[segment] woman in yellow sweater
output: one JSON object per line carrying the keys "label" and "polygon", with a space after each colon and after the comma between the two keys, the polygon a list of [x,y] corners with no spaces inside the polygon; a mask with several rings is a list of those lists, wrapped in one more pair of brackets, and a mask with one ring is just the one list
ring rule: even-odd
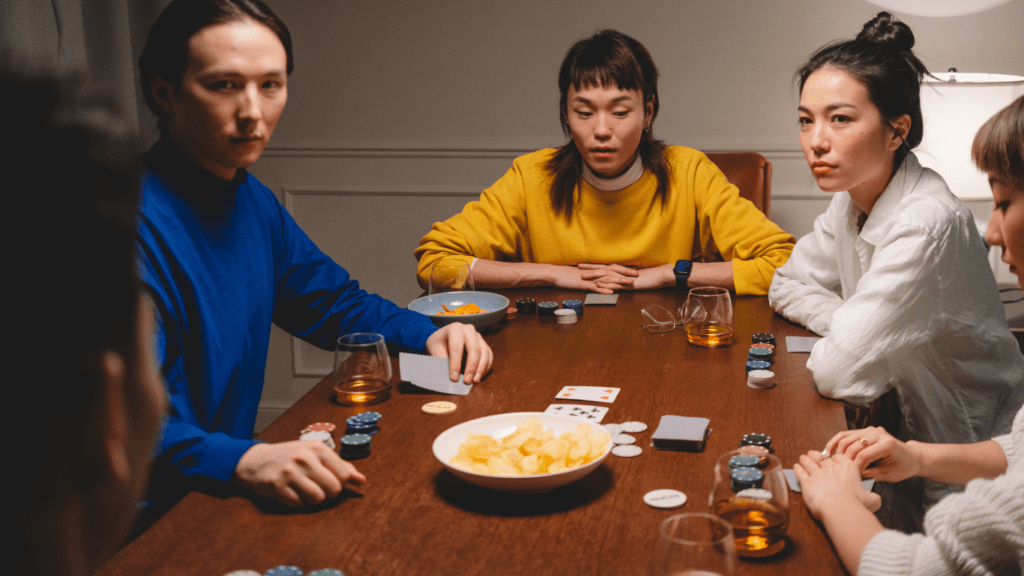
{"label": "woman in yellow sweater", "polygon": [[607,293],[622,289],[722,286],[743,294],[766,294],[776,268],[787,262],[794,239],[766,218],[752,203],[738,196],[738,191],[703,153],[686,147],[669,147],[653,137],[652,124],[658,113],[657,70],[648,51],[637,40],[608,29],[576,43],[570,49],[559,72],[561,125],[572,141],[557,149],[545,149],[516,158],[510,171],[460,213],[434,225],[417,248],[419,282],[426,286],[432,264],[445,256],[472,260],[474,282],[477,288],[553,286]]}

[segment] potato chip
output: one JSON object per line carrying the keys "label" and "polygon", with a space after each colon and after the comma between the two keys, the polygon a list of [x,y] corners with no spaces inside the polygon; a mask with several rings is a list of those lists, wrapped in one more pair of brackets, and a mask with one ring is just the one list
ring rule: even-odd
{"label": "potato chip", "polygon": [[498,475],[525,475],[562,472],[582,465],[597,459],[606,451],[610,441],[610,434],[604,432],[595,434],[591,426],[582,423],[574,432],[566,432],[556,437],[553,429],[545,429],[541,420],[532,417],[516,424],[516,430],[499,441],[488,435],[471,432],[459,447],[456,455],[448,463],[475,473]]}

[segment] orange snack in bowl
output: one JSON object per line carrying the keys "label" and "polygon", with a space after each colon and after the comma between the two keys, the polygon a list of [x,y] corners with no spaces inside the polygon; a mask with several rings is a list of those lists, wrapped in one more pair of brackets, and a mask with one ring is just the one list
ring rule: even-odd
{"label": "orange snack in bowl", "polygon": [[474,303],[469,303],[450,310],[445,305],[441,304],[444,311],[435,313],[438,315],[462,315],[480,313],[485,311]]}

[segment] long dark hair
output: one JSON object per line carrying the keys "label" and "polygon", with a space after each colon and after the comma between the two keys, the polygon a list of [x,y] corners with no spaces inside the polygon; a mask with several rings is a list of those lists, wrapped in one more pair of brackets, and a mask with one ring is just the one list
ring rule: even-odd
{"label": "long dark hair", "polygon": [[854,40],[836,42],[820,48],[796,73],[801,93],[807,78],[818,69],[826,66],[843,70],[858,79],[867,88],[871,101],[878,109],[887,126],[895,132],[893,122],[905,114],[911,117],[911,126],[901,146],[894,154],[893,173],[901,166],[908,152],[920,144],[923,136],[923,126],[920,99],[920,81],[928,72],[924,64],[911,52],[916,39],[908,25],[896,20],[889,12],[879,12],[873,19],[867,22]]}
{"label": "long dark hair", "polygon": [[151,78],[158,76],[177,89],[180,84],[188,58],[188,40],[205,27],[249,18],[270,28],[279,38],[285,50],[287,59],[286,73],[291,74],[294,65],[290,34],[284,23],[261,0],[174,0],[162,12],[151,29],[139,60],[141,84],[147,105],[158,117],[158,126],[161,132],[165,131],[168,119],[167,115],[158,105],[152,93]]}
{"label": "long dark hair", "polygon": [[[560,93],[559,112],[562,129],[567,136],[571,136],[566,110],[568,89],[572,86],[578,90],[586,86],[616,86],[622,90],[635,90],[641,93],[645,111],[650,104],[653,111],[650,126],[643,132],[638,149],[644,168],[657,177],[656,197],[665,205],[669,189],[669,166],[664,154],[665,143],[653,137],[653,124],[658,112],[657,82],[658,72],[650,54],[644,46],[634,39],[614,30],[603,30],[573,44],[564,58],[559,75],[559,89]],[[582,155],[571,138],[568,143],[560,147],[545,166],[553,178],[550,194],[553,210],[571,220],[583,167]]]}

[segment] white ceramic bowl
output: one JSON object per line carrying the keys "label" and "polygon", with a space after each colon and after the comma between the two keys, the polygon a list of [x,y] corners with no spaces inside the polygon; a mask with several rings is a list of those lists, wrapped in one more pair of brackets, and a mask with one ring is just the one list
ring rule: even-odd
{"label": "white ceramic bowl", "polygon": [[[414,300],[408,305],[408,309],[427,315],[437,326],[443,326],[455,322],[474,325],[478,330],[495,323],[505,316],[510,303],[507,297],[498,294],[480,291],[456,291],[435,294],[422,297]],[[443,311],[442,304],[450,309],[470,303],[474,303],[486,312],[458,315],[437,315]]]}
{"label": "white ceramic bowl", "polygon": [[458,448],[465,440],[469,433],[487,434],[499,440],[515,431],[517,423],[532,417],[539,419],[545,427],[553,429],[556,436],[575,431],[580,424],[590,425],[596,432],[608,432],[601,425],[573,417],[535,412],[522,412],[493,415],[468,421],[448,429],[438,436],[433,443],[433,454],[451,472],[466,481],[482,487],[510,493],[533,493],[546,491],[576,481],[596,469],[608,455],[612,446],[610,442],[603,454],[596,459],[582,466],[561,472],[518,476],[478,474],[452,465],[448,462],[457,454]]}

